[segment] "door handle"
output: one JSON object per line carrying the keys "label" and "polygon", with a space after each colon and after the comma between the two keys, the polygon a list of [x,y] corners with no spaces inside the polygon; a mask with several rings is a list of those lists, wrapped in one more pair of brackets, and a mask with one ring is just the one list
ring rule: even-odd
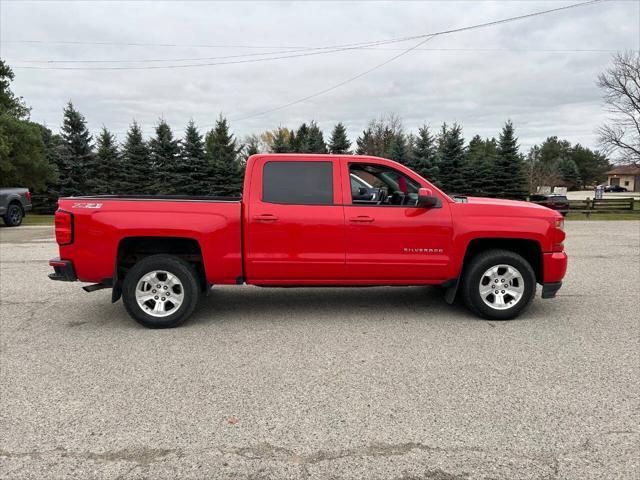
{"label": "door handle", "polygon": [[353,217],[349,218],[349,221],[353,223],[370,223],[374,221],[374,218],[373,218],[369,216],[365,216],[361,215],[362,216]]}
{"label": "door handle", "polygon": [[256,221],[261,222],[274,222],[278,220],[278,217],[274,215],[270,214],[262,214],[260,215],[256,215],[252,218]]}

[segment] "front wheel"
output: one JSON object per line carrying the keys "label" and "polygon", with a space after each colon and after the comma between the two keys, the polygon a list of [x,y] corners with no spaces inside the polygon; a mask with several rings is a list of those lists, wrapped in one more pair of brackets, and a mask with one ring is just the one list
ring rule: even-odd
{"label": "front wheel", "polygon": [[23,215],[22,208],[14,203],[9,205],[5,215],[3,216],[3,220],[6,226],[13,227],[21,225],[23,219]]}
{"label": "front wheel", "polygon": [[127,311],[134,320],[148,328],[165,328],[176,327],[185,321],[193,312],[198,302],[200,292],[195,270],[189,263],[177,257],[169,255],[154,255],[145,258],[136,263],[126,275],[123,285],[123,302]]}
{"label": "front wheel", "polygon": [[491,250],[477,254],[465,269],[462,288],[462,297],[470,310],[482,317],[495,320],[506,320],[513,319],[525,309],[534,297],[536,286],[535,275],[531,266],[523,257],[513,252],[505,250]]}

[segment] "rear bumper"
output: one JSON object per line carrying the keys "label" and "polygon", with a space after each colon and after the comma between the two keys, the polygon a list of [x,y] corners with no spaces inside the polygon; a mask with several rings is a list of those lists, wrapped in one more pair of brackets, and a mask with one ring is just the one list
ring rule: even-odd
{"label": "rear bumper", "polygon": [[28,212],[32,210],[32,204],[25,204],[27,205],[23,205],[23,210],[26,212]]}
{"label": "rear bumper", "polygon": [[555,298],[557,291],[562,287],[562,282],[557,282],[553,283],[546,283],[542,285],[542,292],[541,297],[544,299]]}
{"label": "rear bumper", "polygon": [[68,260],[62,260],[59,258],[55,258],[49,261],[49,265],[54,268],[54,272],[49,274],[48,276],[51,280],[62,281],[76,281],[77,277],[72,262]]}

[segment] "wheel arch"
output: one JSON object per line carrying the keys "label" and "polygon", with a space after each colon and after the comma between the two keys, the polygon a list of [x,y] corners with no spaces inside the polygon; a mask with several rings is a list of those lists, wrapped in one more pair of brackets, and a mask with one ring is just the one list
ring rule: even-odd
{"label": "wheel arch", "polygon": [[19,197],[15,196],[9,200],[7,204],[7,208],[6,212],[8,213],[9,209],[12,205],[15,205],[19,207],[23,218],[26,214],[24,207]]}
{"label": "wheel arch", "polygon": [[488,237],[472,239],[467,245],[464,256],[461,271],[462,276],[464,268],[473,257],[482,252],[489,250],[498,249],[510,251],[521,255],[531,266],[535,274],[537,284],[543,282],[543,262],[542,249],[540,244],[537,240],[518,238],[505,238]]}
{"label": "wheel arch", "polygon": [[454,302],[466,267],[472,258],[482,252],[493,249],[501,249],[511,251],[520,255],[528,261],[534,271],[537,284],[543,282],[543,262],[542,249],[540,244],[537,240],[517,238],[487,237],[470,239],[465,249],[463,258],[459,273],[457,277],[448,281],[443,285],[446,287],[445,298],[446,302],[450,304]]}
{"label": "wheel arch", "polygon": [[14,197],[10,200],[9,201],[7,206],[16,205],[18,205],[23,213],[24,215],[24,207],[21,202],[19,197]]}
{"label": "wheel arch", "polygon": [[142,259],[151,255],[164,254],[175,256],[184,260],[193,265],[198,276],[198,280],[203,291],[207,289],[208,285],[201,245],[197,239],[183,236],[129,236],[121,239],[118,243],[114,272],[112,302],[117,301],[121,295],[122,282],[133,265]]}

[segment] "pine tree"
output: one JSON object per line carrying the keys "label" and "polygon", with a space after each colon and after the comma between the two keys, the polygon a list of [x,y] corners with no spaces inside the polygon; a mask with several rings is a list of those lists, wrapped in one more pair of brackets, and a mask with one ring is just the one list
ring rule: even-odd
{"label": "pine tree", "polygon": [[518,149],[517,140],[512,122],[507,121],[501,132],[498,143],[497,155],[494,182],[496,188],[496,192],[499,197],[515,199],[525,199],[527,195],[527,186],[524,160]]}
{"label": "pine tree", "polygon": [[209,191],[209,177],[210,173],[209,163],[206,159],[203,139],[192,119],[186,126],[184,138],[180,144],[180,150],[173,169],[172,190],[174,194],[183,195],[201,196],[206,195]]}
{"label": "pine tree", "polygon": [[348,140],[345,126],[340,122],[336,124],[332,132],[328,147],[329,152],[333,154],[350,154],[351,142]]}
{"label": "pine tree", "polygon": [[153,168],[151,177],[151,190],[153,194],[158,194],[169,195],[175,193],[174,188],[175,182],[174,173],[180,152],[180,141],[174,138],[170,127],[165,120],[161,120],[155,130],[155,137],[149,141],[149,149]]}
{"label": "pine tree", "polygon": [[113,177],[113,173],[119,170],[119,153],[116,141],[115,136],[108,131],[106,127],[103,127],[97,140],[97,151],[95,156],[93,156],[92,177],[87,179],[88,193],[102,195],[115,193],[117,183]]}
{"label": "pine tree", "polygon": [[420,175],[434,184],[439,185],[438,177],[439,173],[439,169],[436,156],[436,148],[433,136],[431,136],[428,125],[424,125],[418,130],[418,134],[412,154],[412,168]]}
{"label": "pine tree", "polygon": [[87,188],[86,179],[94,176],[93,172],[87,170],[87,164],[91,164],[91,158],[93,154],[92,137],[87,128],[85,118],[74,107],[70,101],[63,113],[64,117],[61,131],[62,147],[58,165],[59,175],[59,191],[61,196],[85,195]]}
{"label": "pine tree", "polygon": [[578,167],[573,159],[567,157],[563,157],[558,163],[558,170],[561,178],[565,186],[569,189],[573,189],[579,185],[581,180],[580,177],[580,173]]}
{"label": "pine tree", "polygon": [[406,153],[407,158],[405,164],[409,168],[415,172],[415,166],[414,162],[415,154],[415,150],[417,138],[412,132],[404,136],[405,141]]}
{"label": "pine tree", "polygon": [[246,140],[243,150],[243,155],[245,164],[248,158],[259,153],[259,140],[257,136],[251,134]]}
{"label": "pine tree", "polygon": [[207,133],[205,140],[206,151],[206,155],[211,167],[211,176],[210,180],[211,188],[211,194],[225,196],[235,196],[240,195],[242,183],[242,174],[238,162],[238,154],[241,148],[237,146],[236,141],[233,135],[229,133],[229,129],[227,121],[224,117],[220,116],[216,122],[214,129]]}
{"label": "pine tree", "polygon": [[373,155],[373,133],[370,127],[361,132],[363,133],[357,138],[356,143],[357,147],[356,152],[357,155]]}
{"label": "pine tree", "polygon": [[403,135],[396,135],[390,144],[389,151],[389,155],[388,153],[390,159],[404,165],[406,165],[409,160],[409,156],[407,152],[407,148],[405,139]]}
{"label": "pine tree", "polygon": [[53,199],[59,197],[58,173],[57,166],[61,164],[60,158],[62,153],[62,140],[59,134],[53,134],[53,132],[46,127],[42,127],[42,136],[45,148],[45,153],[46,159],[50,166],[54,169],[54,173],[47,183],[46,192],[49,197]]}
{"label": "pine tree", "polygon": [[134,121],[130,127],[122,150],[121,171],[122,175],[119,184],[117,193],[122,194],[150,194],[153,190],[153,183],[151,178],[151,174],[153,167],[148,147],[142,136],[142,132],[138,124]]}
{"label": "pine tree", "polygon": [[327,146],[324,140],[322,131],[316,123],[315,121],[311,121],[309,125],[308,130],[306,141],[304,147],[302,151],[305,153],[318,153],[323,154],[327,153]]}
{"label": "pine tree", "polygon": [[439,139],[439,164],[441,175],[442,188],[448,193],[454,195],[463,195],[467,193],[468,188],[467,181],[469,177],[464,148],[464,140],[462,136],[462,131],[460,126],[455,124],[450,129],[444,123]]}
{"label": "pine tree", "polygon": [[308,131],[308,127],[306,123],[302,123],[296,132],[293,129],[289,132],[287,141],[288,143],[288,147],[287,152],[296,153],[304,153],[307,151]]}
{"label": "pine tree", "polygon": [[493,163],[495,160],[495,139],[489,140],[482,140],[480,136],[476,135],[469,143],[466,154],[468,170],[468,194],[475,196],[490,196],[493,191]]}
{"label": "pine tree", "polygon": [[484,157],[478,168],[478,180],[479,186],[477,194],[481,196],[490,197],[495,197],[497,190],[495,183],[494,177],[497,159],[497,149],[498,145],[496,140],[493,136],[491,139],[485,139],[484,144]]}

